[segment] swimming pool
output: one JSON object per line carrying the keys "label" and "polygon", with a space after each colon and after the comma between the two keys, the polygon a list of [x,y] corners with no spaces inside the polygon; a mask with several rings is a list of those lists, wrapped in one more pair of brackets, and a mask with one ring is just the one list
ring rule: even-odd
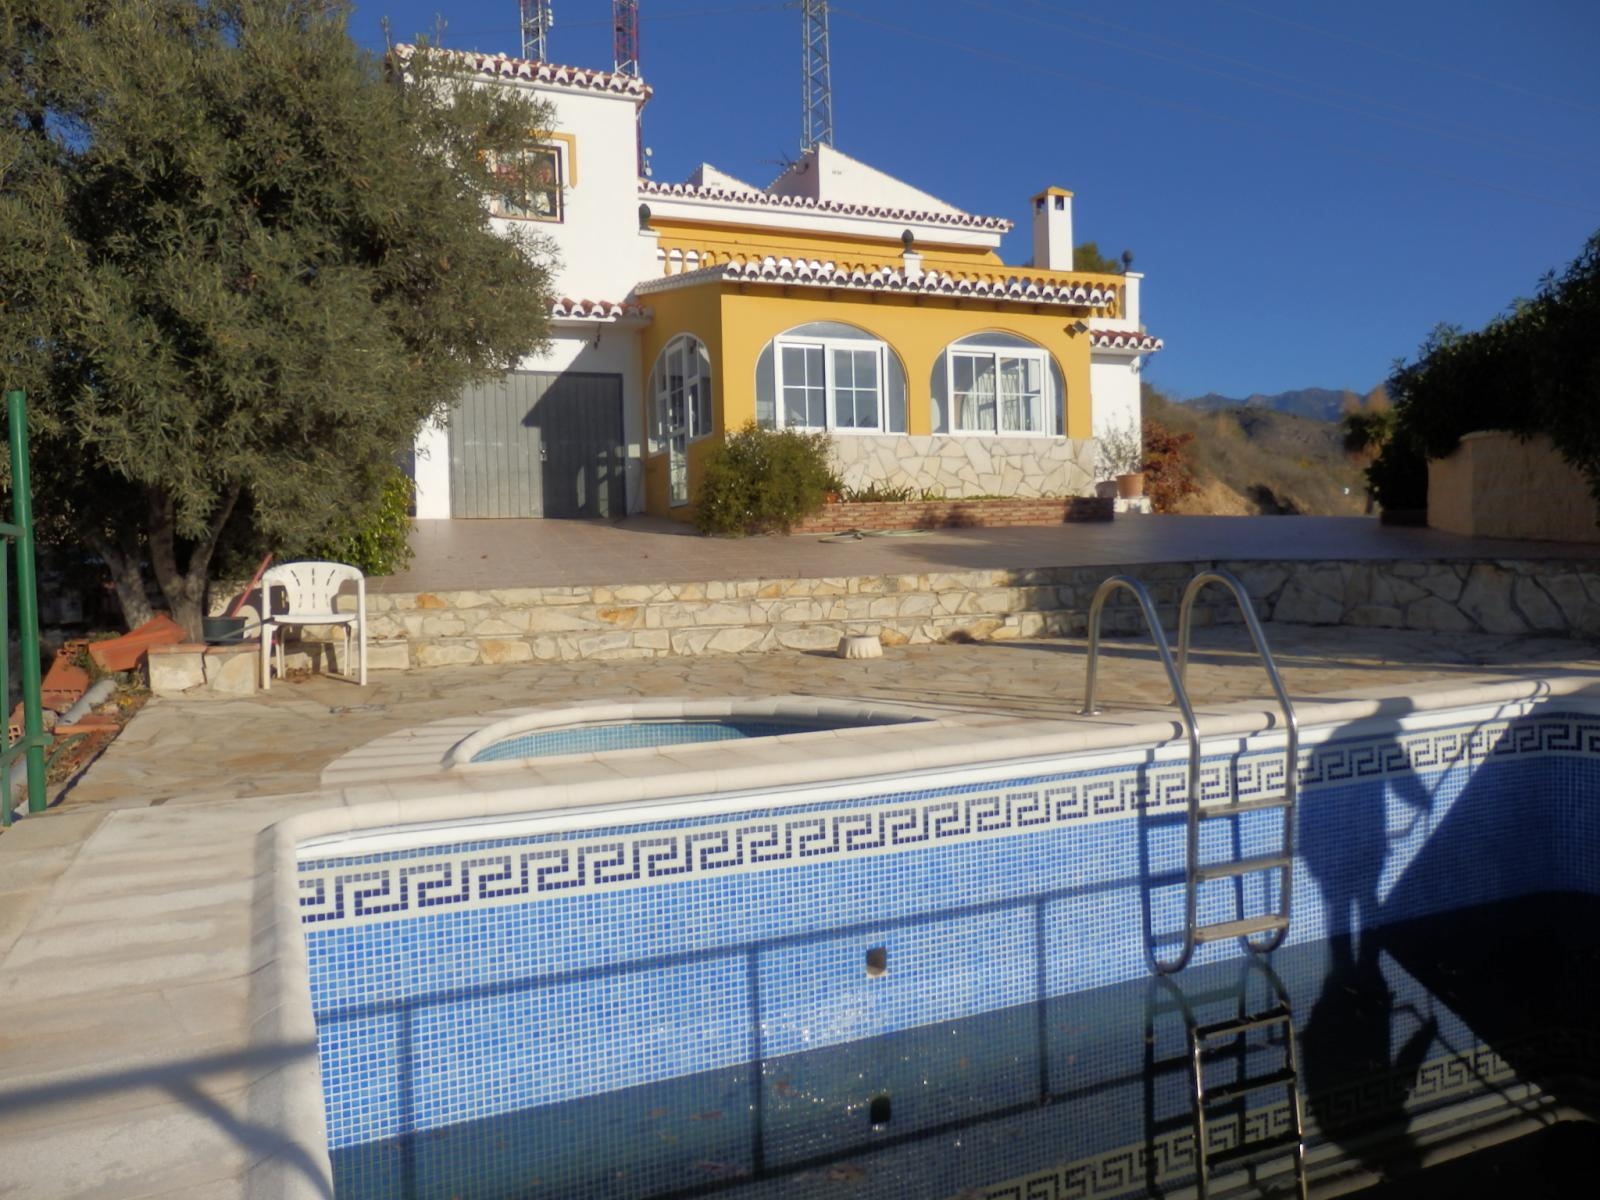
{"label": "swimming pool", "polygon": [[[1183,1153],[1173,1081],[1147,1088],[1146,1039],[1129,997],[1149,989],[1146,928],[1170,929],[1182,895],[1169,880],[1180,849],[1186,766],[1179,746],[1152,743],[1151,726],[1114,730],[1096,724],[1025,742],[991,736],[945,756],[875,754],[848,764],[855,777],[720,790],[707,774],[684,776],[681,794],[605,802],[591,789],[575,807],[537,813],[533,792],[469,823],[435,820],[301,840],[295,877],[322,1062],[327,1134],[341,1195],[685,1195],[732,1189],[758,1194],[893,1195],[872,1163],[938,1159],[949,1194],[1032,1196],[1071,1177],[1075,1195],[1133,1195],[1190,1170]],[[1447,913],[1546,895],[1586,905],[1600,876],[1600,805],[1594,804],[1600,707],[1580,686],[1485,689],[1440,708],[1420,698],[1331,704],[1305,716],[1295,914],[1288,945],[1272,957],[1303,1038],[1329,978],[1382,986],[1422,1016],[1409,1028],[1357,1024],[1356,1038],[1388,1039],[1387,1110],[1405,1113],[1424,1077],[1456,1082],[1407,1118],[1447,1124],[1549,1103],[1537,1083],[1492,1066],[1503,1035],[1450,1008],[1404,955],[1362,951]],[[1206,803],[1282,788],[1283,749],[1278,733],[1213,721],[1201,783]],[[1249,853],[1275,836],[1261,811],[1208,829],[1207,855]],[[1182,989],[1238,975],[1241,950],[1232,942],[1201,947]],[[1286,1102],[1281,1090],[1241,1106],[1232,1137],[1274,1129]],[[1344,1128],[1313,1095],[1313,1165],[1329,1171]],[[979,1125],[1034,1155],[1002,1161],[951,1130]],[[1200,893],[1204,919],[1230,916],[1241,895],[1219,880]],[[1064,1094],[1100,1096],[1091,1119],[1049,1121]],[[1593,1048],[1593,1027],[1564,1030],[1543,1030]],[[1347,1089],[1357,1125],[1366,1084]],[[1593,1076],[1587,1049],[1571,1074]]]}
{"label": "swimming pool", "polygon": [[491,763],[519,762],[529,758],[610,753],[738,740],[884,728],[927,718],[887,707],[829,701],[772,699],[708,701],[700,700],[639,701],[532,710],[491,723],[450,748],[446,764],[459,769]]}

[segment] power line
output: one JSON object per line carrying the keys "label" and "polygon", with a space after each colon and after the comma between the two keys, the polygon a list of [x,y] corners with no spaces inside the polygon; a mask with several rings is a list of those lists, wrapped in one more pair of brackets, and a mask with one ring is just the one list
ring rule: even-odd
{"label": "power line", "polygon": [[[1598,210],[1594,207],[1531,192],[1489,180],[1441,171],[1404,160],[1377,154],[1341,143],[1319,139],[1319,144],[1348,156],[1489,191],[1495,191],[1552,206],[1594,215]],[[885,21],[850,8],[834,5],[833,12],[866,24],[874,25],[896,34],[949,48],[963,55],[984,58],[1039,75],[1048,76],[1082,84],[1082,75],[1039,65],[1013,56],[940,37],[914,28]],[[1130,88],[1095,80],[1094,89],[1129,96],[1151,105],[1178,110],[1292,142],[1307,141],[1301,133],[1260,122],[1235,117],[1185,102],[1169,100]]]}
{"label": "power line", "polygon": [[1474,82],[1498,88],[1519,95],[1572,108],[1584,112],[1600,114],[1600,107],[1532,90],[1496,77],[1477,74],[1446,63],[1437,62],[1339,32],[1318,27],[1232,0],[1213,0],[1218,4],[1232,8],[1258,18],[1271,21],[1319,36],[1345,42],[1367,50],[1444,73],[1456,75]]}

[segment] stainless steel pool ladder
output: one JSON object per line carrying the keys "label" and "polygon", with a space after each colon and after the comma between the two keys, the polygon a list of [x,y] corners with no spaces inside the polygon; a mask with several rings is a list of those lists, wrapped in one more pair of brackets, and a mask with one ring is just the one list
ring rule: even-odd
{"label": "stainless steel pool ladder", "polygon": [[[1190,1077],[1196,1187],[1199,1200],[1209,1200],[1215,1174],[1229,1167],[1250,1169],[1253,1183],[1261,1185],[1254,1172],[1255,1164],[1288,1156],[1292,1165],[1292,1194],[1302,1200],[1308,1197],[1303,1101],[1300,1094],[1298,1049],[1289,997],[1281,981],[1262,959],[1250,959],[1235,987],[1189,996],[1174,981],[1162,980],[1176,1000],[1167,1010],[1182,1014],[1187,1036],[1187,1064]],[[1248,1138],[1249,1097],[1280,1088],[1287,1098],[1287,1128],[1252,1139]],[[1249,1074],[1252,1052],[1273,1045],[1282,1046],[1282,1066],[1259,1074]],[[1226,1115],[1237,1120],[1237,1139],[1233,1144],[1213,1150],[1210,1142],[1213,1122]],[[1193,1006],[1236,999],[1236,1012],[1221,1020],[1201,1024]],[[1266,1008],[1252,1009],[1249,1000],[1249,979],[1255,973],[1267,980],[1272,993]],[[1219,1065],[1231,1051],[1236,1065],[1233,1079],[1207,1086],[1206,1067]],[[1153,1028],[1147,1039],[1153,1043]]]}
{"label": "stainless steel pool ladder", "polygon": [[[1163,961],[1150,946],[1150,960],[1157,972],[1172,973],[1184,969],[1198,944],[1238,937],[1252,952],[1267,953],[1282,945],[1290,920],[1294,817],[1298,786],[1298,720],[1244,586],[1230,573],[1216,568],[1196,574],[1186,586],[1179,607],[1179,654],[1175,663],[1153,603],[1142,583],[1121,574],[1102,581],[1092,600],[1088,618],[1089,637],[1084,714],[1094,714],[1102,611],[1111,594],[1122,588],[1135,595],[1166,672],[1188,741],[1184,889],[1184,925],[1180,952],[1177,958]],[[1200,781],[1202,754],[1197,723],[1185,683],[1195,598],[1209,584],[1220,584],[1229,590],[1237,604],[1268,677],[1284,719],[1286,743],[1282,791],[1241,800],[1236,798],[1210,806],[1202,805]],[[1270,854],[1205,864],[1200,863],[1199,831],[1201,822],[1270,809],[1283,812],[1280,846]],[[1238,918],[1202,924],[1198,919],[1198,892],[1207,881],[1270,873],[1278,874],[1277,902],[1268,911],[1246,917],[1242,887]]]}

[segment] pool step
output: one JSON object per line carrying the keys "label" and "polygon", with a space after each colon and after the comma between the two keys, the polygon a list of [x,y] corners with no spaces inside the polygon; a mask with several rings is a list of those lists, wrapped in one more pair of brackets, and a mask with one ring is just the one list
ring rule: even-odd
{"label": "pool step", "polygon": [[1236,877],[1259,872],[1289,869],[1292,859],[1280,854],[1275,855],[1206,864],[1196,867],[1195,874],[1197,881],[1202,882],[1216,879]]}
{"label": "pool step", "polygon": [[1304,1139],[1295,1131],[1291,1130],[1283,1133],[1256,1140],[1244,1142],[1232,1147],[1207,1153],[1207,1163],[1212,1168],[1272,1155],[1280,1155],[1290,1150],[1299,1155]]}
{"label": "pool step", "polygon": [[1202,1043],[1223,1038],[1230,1038],[1257,1028],[1290,1022],[1291,1016],[1286,1006],[1279,1005],[1267,1010],[1221,1022],[1196,1027],[1194,1032],[1195,1040]]}
{"label": "pool step", "polygon": [[1197,925],[1194,929],[1193,940],[1199,944],[1233,938],[1248,938],[1260,933],[1271,933],[1287,929],[1289,922],[1287,916],[1274,913],[1269,913],[1246,918],[1210,924]]}
{"label": "pool step", "polygon": [[1281,810],[1288,809],[1293,803],[1293,799],[1284,793],[1271,796],[1258,797],[1247,800],[1232,801],[1208,806],[1202,804],[1197,815],[1203,820],[1231,817],[1246,813],[1276,809]]}
{"label": "pool step", "polygon": [[1265,1076],[1238,1080],[1212,1086],[1205,1091],[1204,1101],[1209,1104],[1220,1104],[1226,1101],[1255,1092],[1297,1082],[1297,1075],[1286,1068]]}

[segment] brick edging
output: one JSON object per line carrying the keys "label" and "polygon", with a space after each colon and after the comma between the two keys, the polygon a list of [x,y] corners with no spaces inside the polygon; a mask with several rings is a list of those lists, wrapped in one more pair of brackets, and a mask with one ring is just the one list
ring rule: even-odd
{"label": "brick edging", "polygon": [[919,528],[979,528],[1047,526],[1073,522],[1113,520],[1114,500],[1098,497],[1044,498],[1018,497],[1002,499],[887,502],[851,502],[829,503],[818,513],[796,524],[791,532],[804,534],[840,532],[853,529],[872,530],[901,530]]}

